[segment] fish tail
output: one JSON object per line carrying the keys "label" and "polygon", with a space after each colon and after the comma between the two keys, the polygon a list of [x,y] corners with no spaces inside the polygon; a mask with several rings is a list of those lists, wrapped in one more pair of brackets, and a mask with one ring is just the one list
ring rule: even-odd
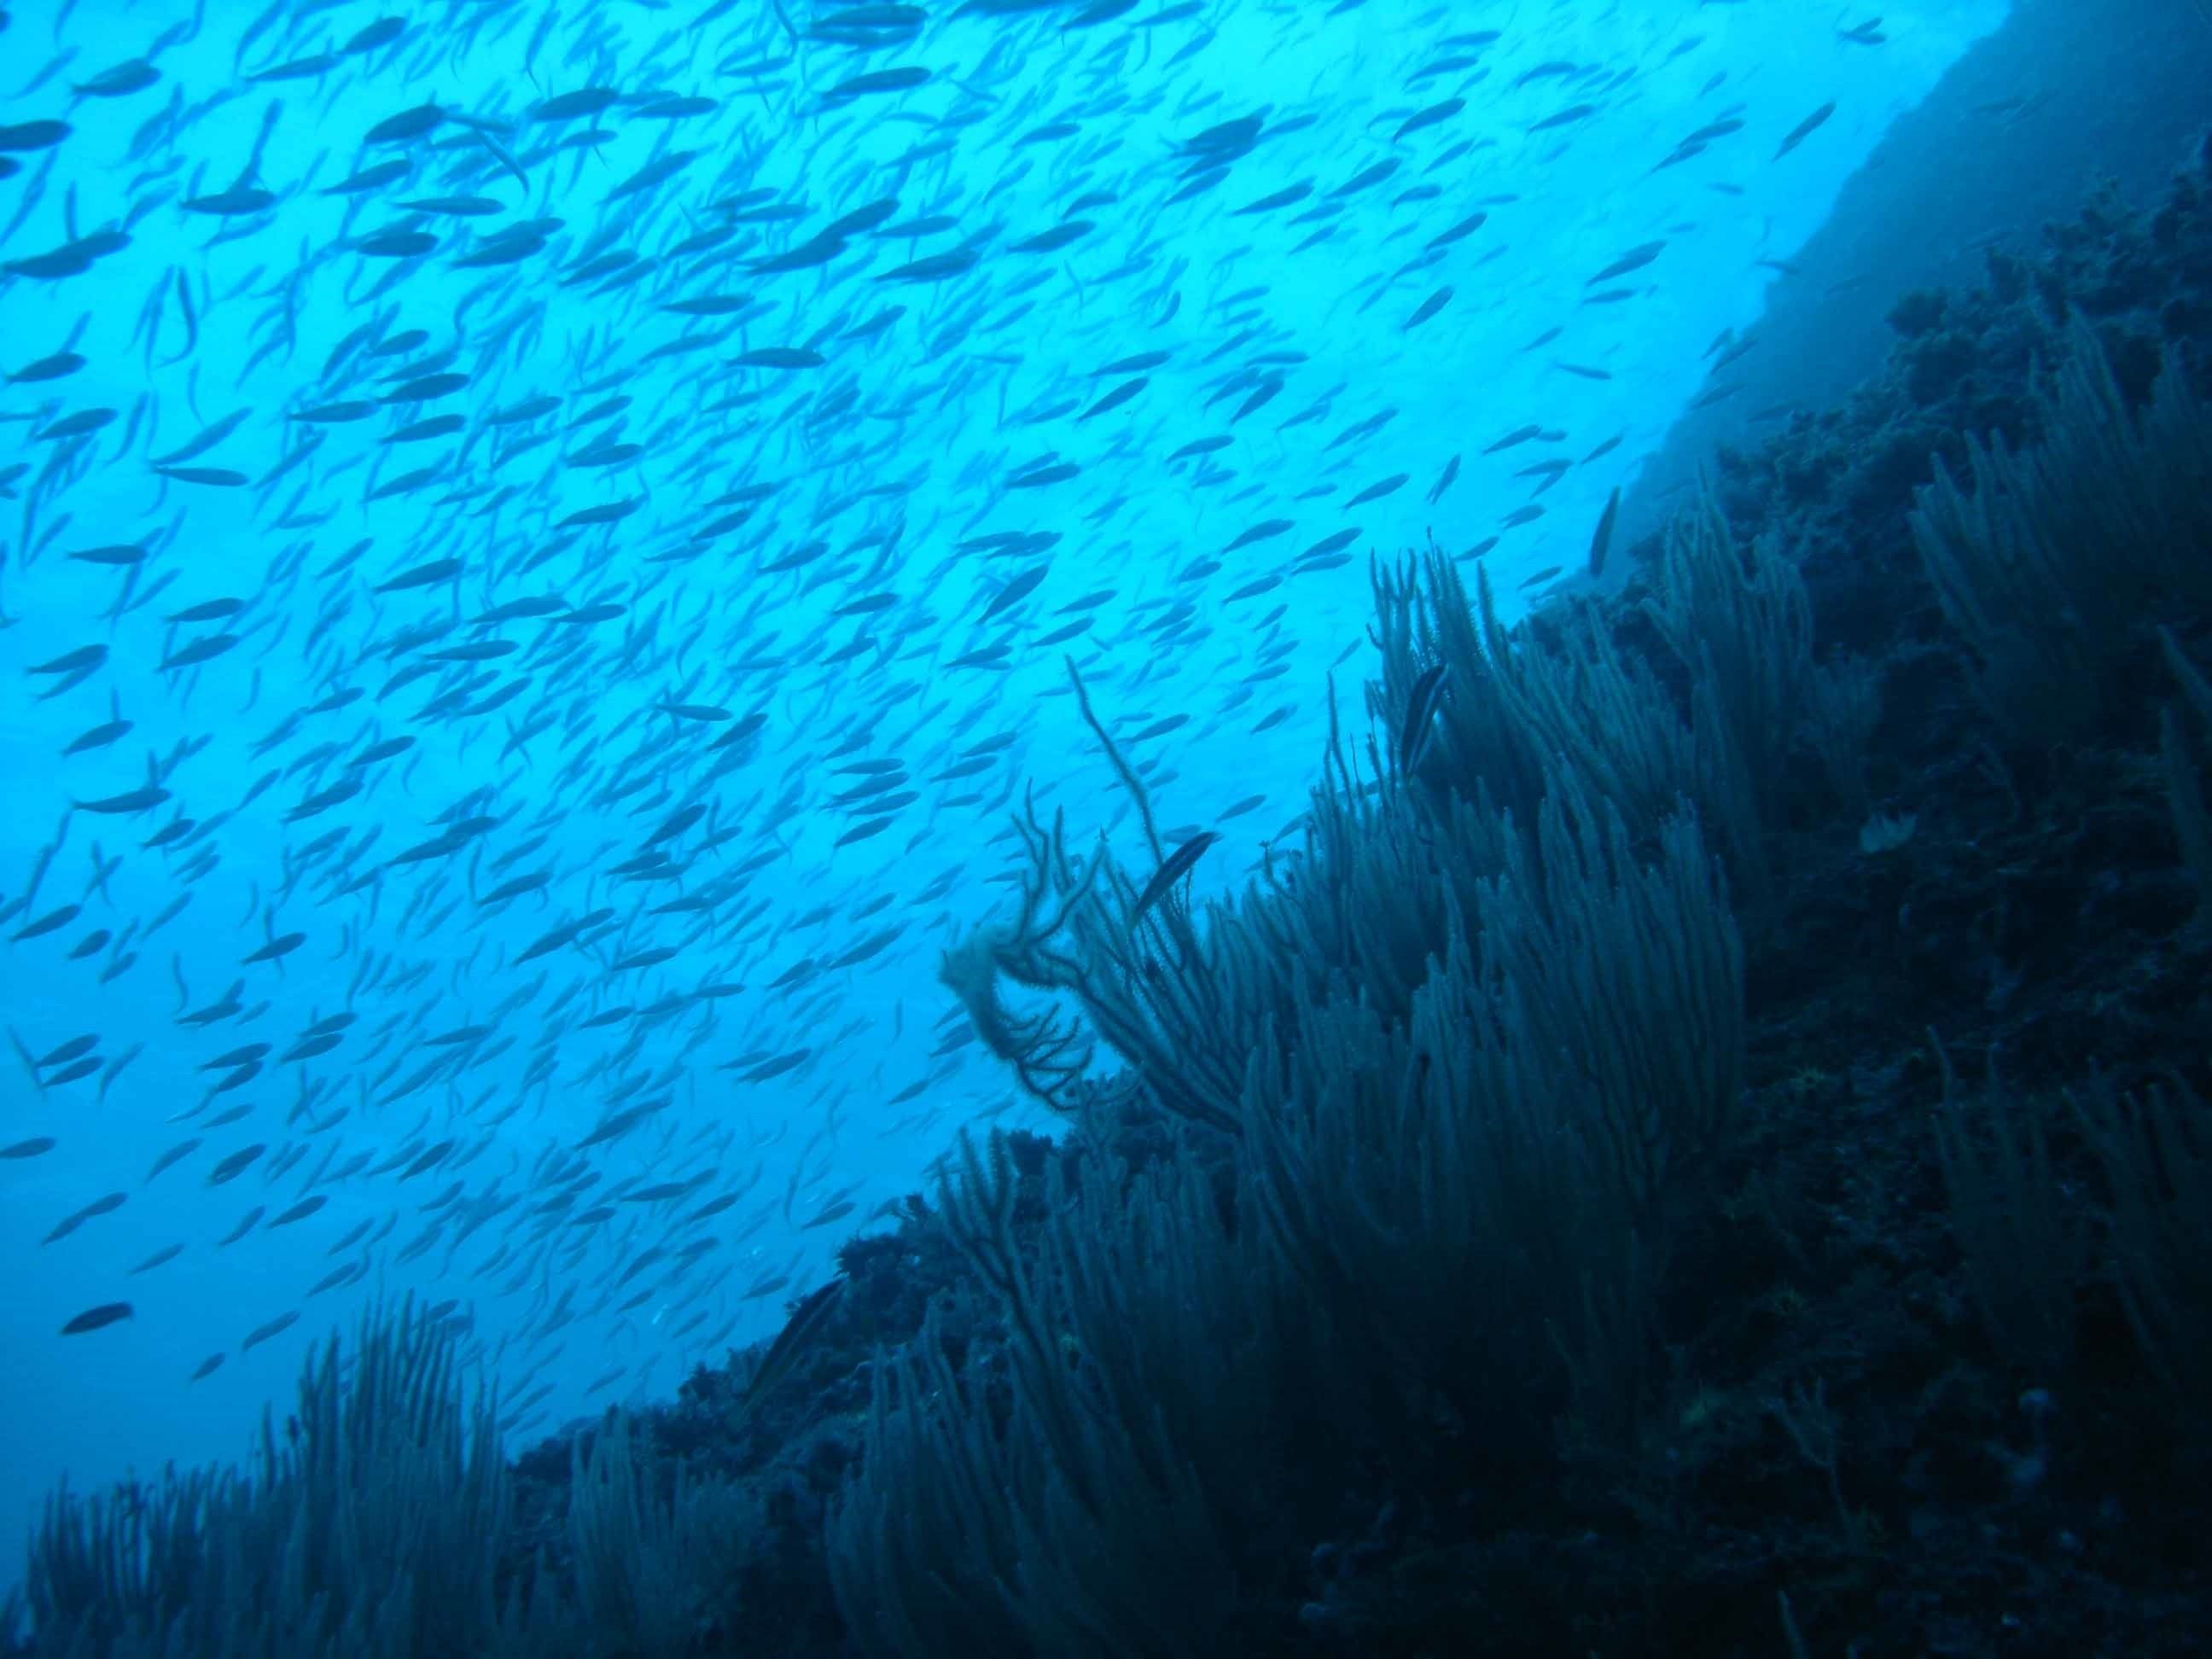
{"label": "fish tail", "polygon": [[38,1069],[35,1059],[30,1053],[14,1027],[10,1025],[9,1029],[9,1040],[41,1097],[46,1093],[46,1086]]}

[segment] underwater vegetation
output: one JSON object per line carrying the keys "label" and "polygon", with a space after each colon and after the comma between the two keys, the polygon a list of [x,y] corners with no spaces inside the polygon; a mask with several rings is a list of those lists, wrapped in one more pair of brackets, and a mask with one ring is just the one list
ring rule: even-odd
{"label": "underwater vegetation", "polygon": [[1319,757],[1306,836],[1231,897],[1194,903],[1178,879],[1206,848],[1169,840],[1079,674],[1097,765],[1130,793],[1152,860],[1133,871],[1034,807],[1019,816],[1012,896],[944,963],[984,1043],[1065,1132],[963,1138],[936,1192],[905,1200],[893,1233],[856,1239],[774,1346],[691,1376],[678,1401],[501,1460],[491,1400],[465,1401],[447,1318],[403,1304],[323,1350],[250,1468],[54,1498],[33,1552],[24,1639],[32,1653],[1175,1654],[2196,1654],[2212,1625],[2212,1106],[2202,1039],[2212,941],[2212,148],[2145,214],[2097,203],[1973,293],[1909,297],[1891,362],[1849,403],[1730,453],[1617,594],[1564,600],[1508,629],[1484,574],[1434,548],[1374,564],[1376,675]]}

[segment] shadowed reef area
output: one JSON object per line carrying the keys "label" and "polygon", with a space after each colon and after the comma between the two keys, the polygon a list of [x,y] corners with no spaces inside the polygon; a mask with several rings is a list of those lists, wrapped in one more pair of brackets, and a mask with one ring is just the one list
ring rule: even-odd
{"label": "shadowed reef area", "polygon": [[1893,337],[1887,316],[1900,289],[1965,289],[1978,285],[1989,249],[2033,256],[2047,225],[2073,218],[2084,202],[2106,189],[2135,204],[2154,197],[2204,121],[2203,88],[2212,76],[2212,25],[2203,0],[2139,0],[2093,6],[2070,0],[2017,0],[2005,22],[1966,51],[1925,101],[1898,116],[1819,228],[1790,255],[1765,294],[1762,311],[1623,495],[1620,531],[1630,541],[1654,533],[1696,493],[1698,474],[1721,447],[1760,443],[1791,411],[1838,404],[1882,362]]}
{"label": "shadowed reef area", "polygon": [[2212,154],[2131,207],[2105,196],[1966,285],[1892,300],[1881,371],[1817,413],[1710,458],[1709,481],[1618,594],[1558,605],[1511,633],[1492,620],[1480,567],[1419,554],[1376,569],[1377,669],[1318,763],[1308,840],[1235,901],[1194,910],[1046,820],[1024,820],[1017,902],[948,956],[945,978],[1012,1075],[1066,1115],[1064,1136],[973,1141],[769,1347],[694,1373],[677,1401],[503,1461],[444,1328],[405,1308],[325,1351],[246,1468],[55,1502],[36,1543],[20,1633],[39,1654],[1149,1655],[2189,1655],[2212,1628],[2212,1084],[2203,1045],[2212,893]]}

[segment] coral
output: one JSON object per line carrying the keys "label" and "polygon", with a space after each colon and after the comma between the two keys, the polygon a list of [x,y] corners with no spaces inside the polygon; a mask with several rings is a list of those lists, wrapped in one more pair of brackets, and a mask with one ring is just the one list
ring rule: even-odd
{"label": "coral", "polygon": [[2155,622],[2176,611],[2198,617],[2212,607],[2212,503],[2203,482],[2212,476],[2212,427],[2183,373],[2158,373],[2159,353],[2150,349],[2152,392],[2137,416],[2101,342],[2085,325],[2076,324],[2058,389],[2041,410],[2042,442],[2022,450],[1969,440],[1965,489],[1939,458],[1935,482],[1919,492],[1911,531],[1947,617],[1978,659],[1972,682],[1989,714],[2021,745],[2076,740],[2097,730],[2115,708],[2140,708],[2144,701],[2135,684]]}
{"label": "coral", "polygon": [[335,1337],[310,1362],[282,1441],[265,1421],[256,1474],[167,1472],[160,1486],[81,1499],[62,1492],[51,1502],[32,1550],[27,1595],[40,1652],[198,1656],[411,1656],[451,1652],[586,1659],[647,1641],[648,1652],[679,1653],[726,1617],[716,1596],[736,1540],[758,1530],[748,1498],[725,1482],[694,1481],[635,1451],[628,1426],[617,1419],[575,1453],[565,1571],[544,1554],[522,1573],[502,1570],[517,1484],[500,1451],[491,1398],[465,1407],[456,1377],[458,1346],[451,1327],[409,1304],[365,1315],[349,1358]]}

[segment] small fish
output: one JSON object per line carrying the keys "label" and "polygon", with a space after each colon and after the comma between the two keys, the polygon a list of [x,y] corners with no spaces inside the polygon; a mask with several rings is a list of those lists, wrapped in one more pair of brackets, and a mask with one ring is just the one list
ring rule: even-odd
{"label": "small fish", "polygon": [[27,924],[9,936],[11,943],[21,943],[52,933],[68,925],[80,913],[82,907],[76,903],[66,903]]}
{"label": "small fish", "polygon": [[171,799],[171,792],[162,786],[150,784],[137,789],[88,801],[71,800],[71,809],[105,815],[136,814],[149,811]]}
{"label": "small fish", "polygon": [[1366,487],[1345,503],[1346,510],[1378,500],[1383,499],[1395,493],[1409,480],[1409,475],[1400,471]]}
{"label": "small fish", "polygon": [[933,77],[931,69],[917,65],[866,71],[839,82],[823,94],[823,106],[833,106],[858,98],[912,89],[926,84]]}
{"label": "small fish", "polygon": [[808,349],[784,347],[763,347],[749,350],[728,361],[732,367],[763,368],[787,370],[820,367],[828,361],[821,353]]}
{"label": "small fish", "polygon": [[1164,898],[1194,866],[1205,852],[1222,838],[1212,831],[1202,831],[1180,844],[1164,860],[1140,891],[1128,917],[1132,927],[1155,904]]}
{"label": "small fish", "polygon": [[445,112],[434,102],[413,106],[373,125],[361,142],[369,145],[410,143],[431,132],[446,119]]}
{"label": "small fish", "polygon": [[156,1251],[130,1269],[127,1276],[133,1276],[148,1272],[173,1260],[183,1253],[185,1247],[182,1243],[175,1243]]}
{"label": "small fish", "polygon": [[97,1048],[100,1039],[96,1034],[84,1034],[69,1040],[56,1047],[34,1062],[36,1067],[41,1069],[64,1065],[90,1054]]}
{"label": "small fish", "polygon": [[808,1295],[796,1306],[784,1328],[754,1368],[733,1410],[739,1421],[750,1415],[771,1390],[788,1376],[799,1358],[827,1328],[831,1315],[840,1305],[846,1280],[841,1276]]}
{"label": "small fish", "polygon": [[1620,498],[1620,488],[1615,486],[1600,518],[1591,543],[1589,567],[1589,574],[1594,579],[1601,573],[1612,536]]}
{"label": "small fish", "polygon": [[1833,114],[1838,106],[1832,100],[1822,105],[1802,120],[1782,141],[1772,159],[1778,160],[1790,153],[1819,128]]}
{"label": "small fish", "polygon": [[159,1156],[149,1171],[145,1179],[149,1182],[167,1169],[197,1149],[203,1143],[200,1137],[192,1137],[167,1150]]}
{"label": "small fish", "polygon": [[88,1333],[132,1317],[133,1310],[131,1304],[119,1302],[97,1305],[77,1315],[61,1328],[60,1334],[67,1335]]}
{"label": "small fish", "polygon": [[1436,316],[1453,299],[1454,289],[1447,284],[1429,295],[1408,317],[1403,325],[1404,331],[1410,331]]}
{"label": "small fish", "polygon": [[266,1149],[264,1144],[255,1143],[221,1160],[210,1173],[206,1183],[211,1186],[223,1184],[234,1178],[261,1157]]}
{"label": "small fish", "polygon": [[1100,398],[1077,418],[1079,424],[1127,404],[1142,392],[1150,384],[1149,378],[1140,376],[1116,386]]}
{"label": "small fish", "polygon": [[120,63],[85,82],[75,85],[72,89],[81,97],[119,98],[154,85],[160,78],[161,72],[155,64],[141,58]]}
{"label": "small fish", "polygon": [[1585,286],[1593,287],[1647,266],[1657,258],[1667,245],[1662,240],[1639,245],[1622,255],[1587,280]]}
{"label": "small fish", "polygon": [[49,118],[0,125],[0,152],[22,152],[46,149],[58,144],[70,136],[72,129],[68,122]]}
{"label": "small fish", "polygon": [[1417,678],[1409,693],[1406,714],[1399,735],[1397,759],[1401,774],[1409,774],[1416,768],[1433,737],[1434,720],[1448,684],[1449,665],[1440,661],[1429,666]]}
{"label": "small fish", "polygon": [[112,1193],[94,1200],[67,1217],[46,1236],[41,1243],[53,1243],[72,1233],[89,1219],[114,1212],[126,1201],[126,1195],[120,1193]]}
{"label": "small fish", "polygon": [[299,1314],[290,1310],[258,1327],[246,1336],[241,1344],[240,1352],[248,1352],[256,1346],[279,1334],[298,1322]]}
{"label": "small fish", "polygon": [[1414,132],[1439,125],[1461,112],[1466,106],[1466,100],[1454,97],[1421,109],[1406,118],[1393,133],[1393,142],[1404,138]]}

